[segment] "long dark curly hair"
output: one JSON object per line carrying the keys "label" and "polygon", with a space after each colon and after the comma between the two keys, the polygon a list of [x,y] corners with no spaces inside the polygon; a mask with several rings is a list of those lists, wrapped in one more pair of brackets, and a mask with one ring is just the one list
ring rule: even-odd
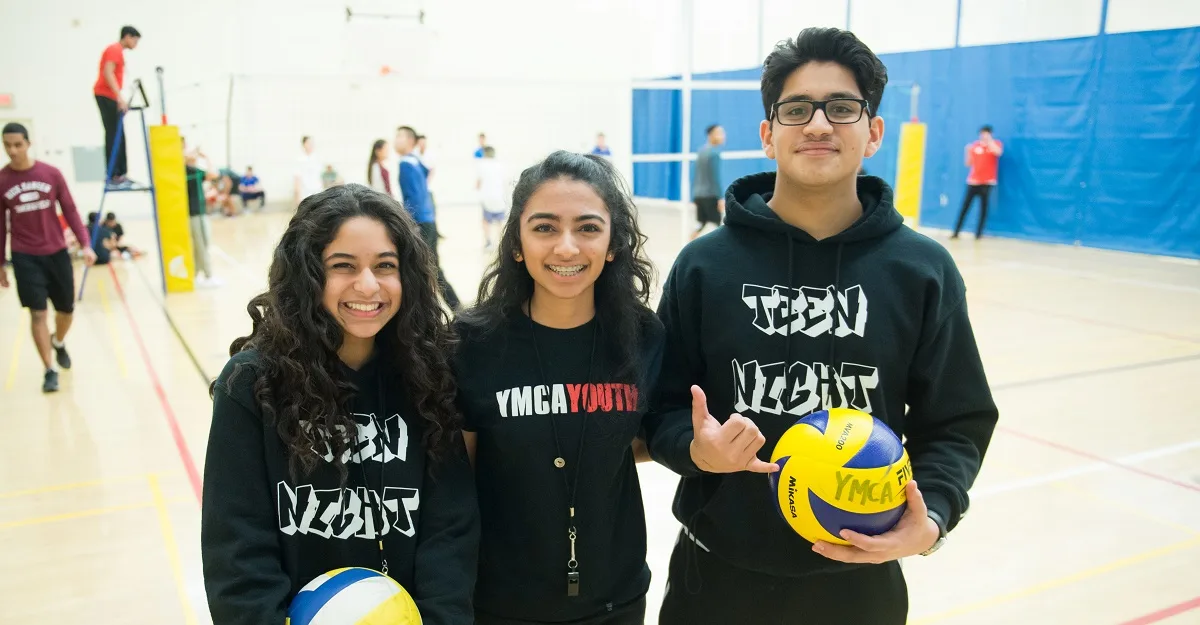
{"label": "long dark curly hair", "polygon": [[[415,222],[397,200],[361,185],[351,184],[329,189],[303,200],[273,254],[267,291],[253,298],[246,309],[253,323],[250,335],[232,341],[230,356],[252,348],[259,354],[254,392],[266,423],[273,425],[289,450],[289,466],[294,476],[310,473],[318,463],[317,444],[327,442],[333,449],[333,463],[344,480],[347,473],[341,458],[351,443],[345,436],[329,436],[334,432],[354,432],[356,427],[348,412],[357,390],[342,372],[338,352],[344,337],[343,328],[322,302],[326,271],[322,256],[344,222],[355,217],[367,217],[383,224],[397,250],[402,293],[401,307],[376,337],[376,352],[391,361],[383,363],[386,385],[398,385],[406,391],[426,423],[424,441],[427,452],[435,462],[448,450],[461,426],[455,403],[456,388],[448,359],[456,344],[448,313],[439,301],[433,256],[418,234]],[[230,377],[230,384],[242,372],[237,368]]]}
{"label": "long dark curly hair", "polygon": [[615,348],[618,361],[617,377],[626,378],[638,375],[637,349],[644,329],[654,316],[649,300],[655,277],[655,271],[644,250],[646,238],[638,226],[636,205],[622,176],[608,160],[599,156],[556,151],[539,163],[523,171],[513,191],[512,208],[503,229],[495,259],[482,278],[474,307],[460,315],[460,320],[469,327],[486,334],[518,315],[524,315],[523,306],[530,301],[534,291],[534,280],[525,266],[514,258],[514,254],[521,251],[520,228],[522,214],[529,199],[544,183],[560,179],[576,180],[588,184],[601,198],[610,214],[611,236],[609,247],[614,259],[607,263],[595,284],[596,319],[606,344]]}

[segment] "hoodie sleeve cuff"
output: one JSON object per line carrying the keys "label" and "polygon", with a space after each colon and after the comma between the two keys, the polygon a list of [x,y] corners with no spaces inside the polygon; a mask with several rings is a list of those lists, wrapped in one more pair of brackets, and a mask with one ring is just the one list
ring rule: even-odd
{"label": "hoodie sleeve cuff", "polygon": [[683,428],[671,441],[669,433],[666,438],[671,442],[659,445],[652,444],[648,441],[649,449],[652,459],[683,477],[694,477],[703,474],[691,458],[690,446],[694,438],[694,433],[691,427]]}
{"label": "hoodie sleeve cuff", "polygon": [[944,533],[948,533],[957,524],[958,518],[952,511],[952,505],[949,498],[943,494],[937,491],[923,491],[922,495],[928,510],[935,513],[942,520],[938,524]]}
{"label": "hoodie sleeve cuff", "polygon": [[690,477],[701,475],[703,472],[695,463],[691,456],[690,447],[694,439],[694,432],[691,428],[687,428],[680,433],[676,448],[676,470],[681,476]]}

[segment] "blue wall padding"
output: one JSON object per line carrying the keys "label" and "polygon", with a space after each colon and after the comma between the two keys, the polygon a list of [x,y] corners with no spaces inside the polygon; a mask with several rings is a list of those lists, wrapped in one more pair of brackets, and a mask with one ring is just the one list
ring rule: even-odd
{"label": "blue wall padding", "polygon": [[[1060,40],[924,51],[882,55],[891,85],[879,109],[887,125],[882,149],[864,164],[868,172],[894,184],[899,126],[909,118],[909,89],[898,85],[920,84],[920,117],[929,127],[921,211],[922,224],[952,228],[965,192],[964,145],[975,139],[979,125],[990,123],[1007,148],[1000,167],[1000,185],[989,214],[987,232],[1034,240],[1200,258],[1200,31],[1200,27]],[[722,123],[730,140],[725,149],[759,149],[758,126],[763,117],[758,93],[696,91],[693,102],[693,147],[708,123]],[[677,130],[681,103],[677,92],[657,92],[653,101],[634,92],[634,146],[670,144],[670,140],[638,136],[665,131],[647,129],[646,119],[664,120]],[[671,176],[670,168],[634,169],[636,194],[677,199],[679,185],[644,179],[637,174]],[[727,173],[774,169],[769,160],[725,161],[722,182],[728,185]],[[759,71],[752,69],[708,75],[724,79],[757,80]],[[977,217],[977,204],[963,228],[972,231]]]}
{"label": "blue wall padding", "polygon": [[679,153],[681,149],[680,129],[682,124],[681,109],[681,92],[672,90],[656,90],[634,89],[633,94],[633,105],[632,154]]}
{"label": "blue wall padding", "polygon": [[639,197],[660,198],[679,201],[680,179],[681,171],[679,162],[648,162],[648,163],[633,163],[634,195]]}
{"label": "blue wall padding", "polygon": [[[705,130],[709,125],[720,124],[726,130],[726,143],[721,150],[761,150],[762,144],[759,133],[759,125],[750,120],[760,121],[764,118],[761,97],[757,91],[711,91],[695,90],[692,97],[692,125],[690,141],[692,149],[696,151],[708,141]],[[724,120],[746,120],[731,124]]]}

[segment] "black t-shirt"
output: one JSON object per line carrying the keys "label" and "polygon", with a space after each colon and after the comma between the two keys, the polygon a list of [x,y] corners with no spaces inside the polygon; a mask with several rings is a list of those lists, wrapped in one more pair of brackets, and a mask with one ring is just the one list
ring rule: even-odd
{"label": "black t-shirt", "polygon": [[199,216],[205,214],[205,205],[203,189],[203,182],[206,175],[205,171],[187,164],[186,169],[186,176],[188,192],[189,216]]}
{"label": "black t-shirt", "polygon": [[[642,430],[645,410],[661,356],[661,326],[650,316],[639,348],[640,379],[616,379],[612,342],[594,320],[577,328],[561,330],[532,324],[527,316],[521,315],[486,335],[459,322],[463,342],[455,363],[461,407],[469,429],[477,433],[476,470],[482,525],[479,573],[476,589],[476,613],[532,622],[570,621],[597,615],[640,598],[649,588],[650,572],[646,563],[645,517],[631,442]],[[569,523],[570,489],[579,473],[575,496],[579,596],[568,597]],[[554,465],[558,456],[566,460],[563,469]],[[557,425],[558,446],[552,421]]]}

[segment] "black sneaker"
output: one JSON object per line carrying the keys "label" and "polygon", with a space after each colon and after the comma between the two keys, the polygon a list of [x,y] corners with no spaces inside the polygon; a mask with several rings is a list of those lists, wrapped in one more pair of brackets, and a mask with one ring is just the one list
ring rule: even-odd
{"label": "black sneaker", "polygon": [[58,372],[53,370],[47,370],[44,376],[44,380],[42,389],[44,393],[48,393],[57,392],[59,389]]}
{"label": "black sneaker", "polygon": [[59,366],[64,369],[70,369],[72,364],[70,357],[65,347],[65,344],[61,346],[55,346],[51,344],[56,354],[56,360]]}

